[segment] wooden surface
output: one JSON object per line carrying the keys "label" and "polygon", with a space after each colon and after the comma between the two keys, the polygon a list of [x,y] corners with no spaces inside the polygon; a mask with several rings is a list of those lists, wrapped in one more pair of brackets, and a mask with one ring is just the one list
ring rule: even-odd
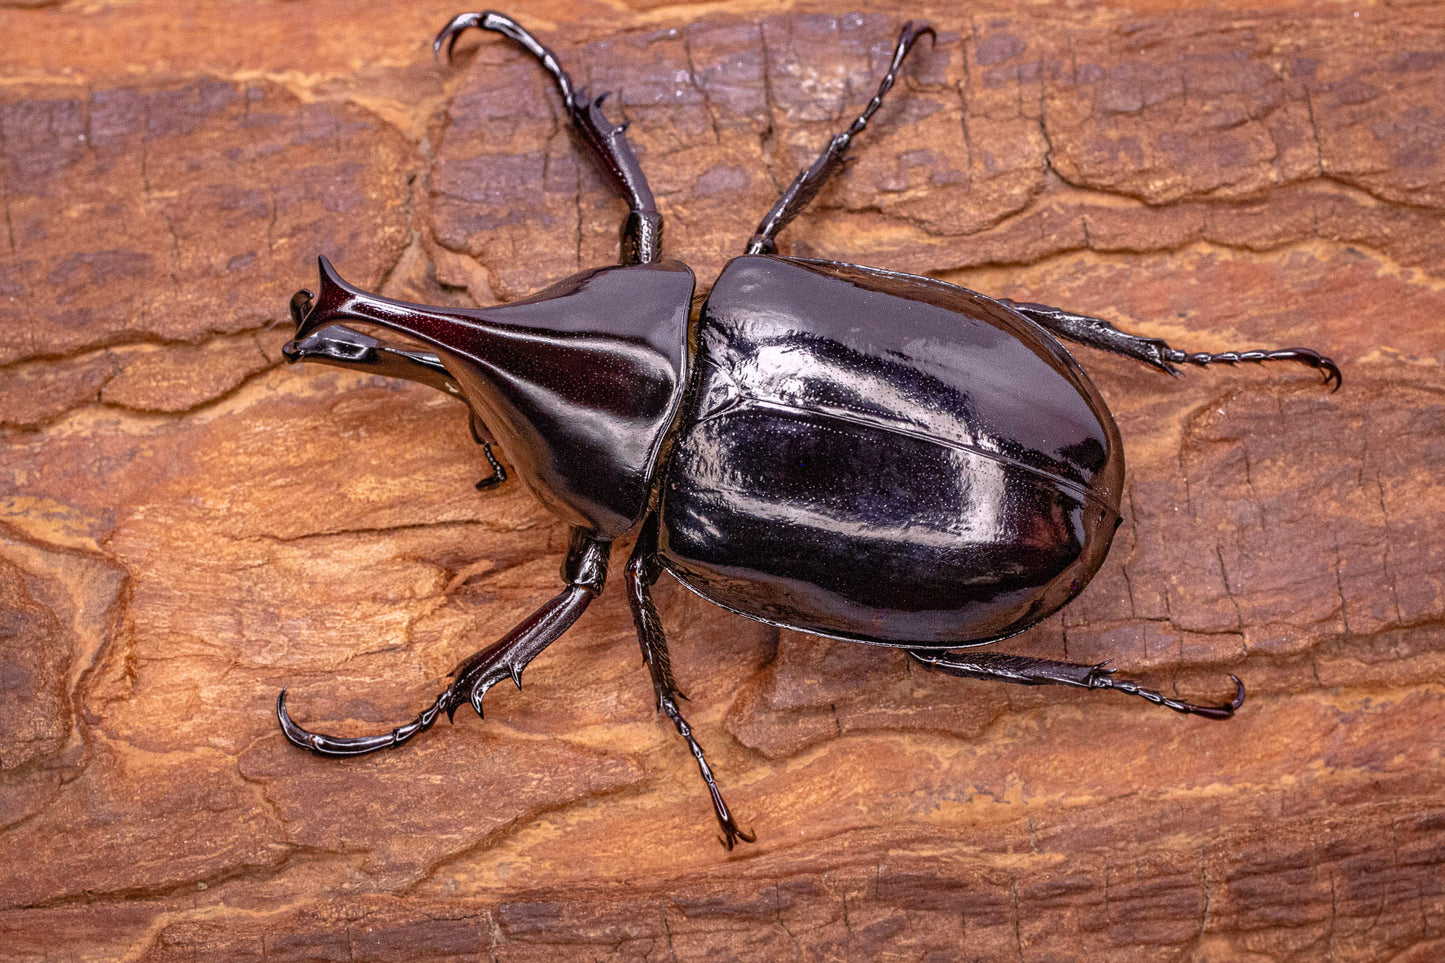
{"label": "wooden surface", "polygon": [[566,535],[516,483],[482,496],[471,485],[486,472],[456,404],[426,389],[280,361],[288,299],[324,252],[356,283],[400,297],[455,304],[511,299],[614,256],[621,208],[575,151],[541,71],[496,39],[466,38],[454,69],[433,64],[426,42],[456,8],[442,3],[0,3],[0,420],[0,957],[7,960],[876,959],[1438,959],[1445,955],[1445,375],[1445,8],[1433,3],[1000,4],[833,16],[808,6],[519,3],[512,11],[557,48],[580,82],[613,90],[667,218],[666,248],[708,280],[741,246],[779,188],[866,99],[902,19],[925,14],[936,26],[842,177],[784,236],[785,250],[928,274],[988,292],[1100,314],[1192,350],[1312,344],[1342,362],[1343,391],[1294,366],[1189,372],[1180,380],[1078,349],[1118,416],[1130,464],[1125,519],[1105,568],[1075,605],[1001,649],[1123,667],[1172,693],[1218,698],[1237,672],[1251,695],[1234,722],[1186,719],[1118,695],[972,683],[909,670],[899,652],[816,640],[726,615],[672,585],[659,592],[691,718],[755,844],[725,855],[689,755],[653,708],[624,597],[617,584],[511,688],[400,752],[344,763],[316,759],[284,743],[271,711],[283,684],[303,722],[342,733],[384,730],[431,701],[454,662],[490,641],[554,592]]}

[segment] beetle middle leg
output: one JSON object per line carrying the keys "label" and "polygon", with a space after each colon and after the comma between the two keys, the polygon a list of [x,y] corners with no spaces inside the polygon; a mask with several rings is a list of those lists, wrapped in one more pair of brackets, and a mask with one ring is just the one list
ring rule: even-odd
{"label": "beetle middle leg", "polygon": [[1101,664],[1089,665],[994,653],[969,654],[909,649],[908,655],[923,666],[959,677],[1027,685],[1057,684],[1097,690],[1109,689],[1141,697],[1152,703],[1185,714],[1193,714],[1216,720],[1228,719],[1242,706],[1245,695],[1243,683],[1235,676],[1230,676],[1236,687],[1236,694],[1230,703],[1221,705],[1197,704],[1167,697],[1130,680],[1115,678],[1114,671]]}
{"label": "beetle middle leg", "polygon": [[562,634],[582,615],[592,599],[599,595],[605,583],[610,542],[574,528],[571,547],[564,566],[567,588],[493,644],[464,660],[452,672],[453,680],[431,705],[410,722],[382,734],[360,737],[337,737],[309,731],[293,721],[286,708],[286,689],[277,698],[277,716],[285,737],[295,745],[322,756],[342,758],[396,747],[432,727],[442,712],[446,712],[450,721],[459,707],[470,704],[481,717],[483,697],[495,683],[510,678],[520,688],[521,673],[531,660]]}
{"label": "beetle middle leg", "polygon": [[1214,353],[1190,352],[1175,349],[1162,339],[1145,337],[1124,332],[1105,320],[1035,303],[1019,303],[1004,299],[998,299],[1004,304],[1060,337],[1101,350],[1133,358],[1171,375],[1177,374],[1174,364],[1189,364],[1201,366],[1217,363],[1234,364],[1243,362],[1294,361],[1323,372],[1326,384],[1332,384],[1335,391],[1342,385],[1341,371],[1333,360],[1307,348],[1255,349]]}
{"label": "beetle middle leg", "polygon": [[714,807],[716,817],[724,835],[721,840],[726,850],[732,850],[738,840],[753,843],[756,837],[739,828],[717,785],[702,748],[692,734],[691,728],[678,709],[678,701],[686,699],[674,680],[664,630],[649,591],[661,572],[656,560],[658,531],[657,515],[652,513],[644,523],[627,567],[626,577],[628,596],[644,659],[651,675],[659,711],[667,716],[692,751]]}
{"label": "beetle middle leg", "polygon": [[600,109],[607,92],[591,98],[584,89],[574,88],[570,77],[555,54],[512,18],[493,10],[455,16],[438,34],[433,43],[434,53],[439,56],[444,45],[450,59],[458,36],[470,27],[502,34],[532,55],[553,78],[573,125],[614,187],[627,202],[630,210],[622,229],[622,264],[651,263],[659,257],[661,244],[662,219],[644,173],[625,135],[626,124],[612,125]]}
{"label": "beetle middle leg", "polygon": [[875,94],[859,117],[844,131],[835,135],[817,159],[797,176],[760,223],[747,248],[747,254],[770,254],[774,252],[776,237],[813,199],[830,178],[844,164],[844,156],[853,138],[863,131],[893,85],[904,60],[918,39],[925,34],[936,41],[936,34],[932,27],[924,23],[909,21],[903,25],[890,64]]}

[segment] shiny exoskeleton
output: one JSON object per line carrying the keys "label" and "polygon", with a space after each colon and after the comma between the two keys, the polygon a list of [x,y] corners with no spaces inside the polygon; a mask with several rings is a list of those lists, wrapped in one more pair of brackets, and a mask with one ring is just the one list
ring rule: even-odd
{"label": "shiny exoskeleton", "polygon": [[[932,29],[906,23],[875,98],[779,198],[741,256],[725,266],[695,321],[689,317],[695,277],[679,262],[659,260],[662,220],[624,130],[607,122],[597,98],[575,88],[554,54],[508,16],[489,12],[457,16],[438,34],[437,53],[470,26],[501,33],[533,55],[554,79],[574,129],[630,208],[622,229],[622,264],[583,272],[522,301],[471,311],[398,302],[350,287],[323,257],[319,292],[299,291],[290,304],[297,329],[285,356],[416,380],[464,399],[492,473],[479,488],[508,477],[491,447],[500,446],[518,477],[572,532],[562,592],[497,642],[460,663],[445,691],[412,722],[369,738],[310,733],[289,718],[283,691],[276,709],[290,741],[323,756],[352,756],[399,745],[469,702],[479,714],[491,685],[512,678],[573,623],[604,587],[611,541],[636,531],[625,584],[659,707],[689,744],[708,788],[727,848],[754,837],[740,830],[682,713],[663,630],[649,590],[664,570],[698,595],[744,616],[828,637],[901,648],[925,666],[966,678],[1119,690],[1183,713],[1227,719],[1244,701],[1241,682],[1228,705],[1200,705],[1162,696],[1101,666],[955,650],[1005,639],[1048,617],[1080,592],[1102,564],[1118,522],[1125,465],[1118,430],[1100,394],[1057,337],[1134,358],[1168,373],[1179,363],[1291,360],[1317,368],[1339,387],[1336,364],[1308,348],[1189,354],[1097,319],[1038,304],[998,300],[935,280],[835,262],[776,256],[775,237],[819,191],[883,101],[911,47]],[[344,326],[345,321],[400,334],[421,348],[394,345]]]}

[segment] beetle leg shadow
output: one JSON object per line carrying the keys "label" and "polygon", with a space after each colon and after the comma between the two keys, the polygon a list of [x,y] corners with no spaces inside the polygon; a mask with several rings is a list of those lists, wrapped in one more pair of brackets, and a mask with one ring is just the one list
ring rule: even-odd
{"label": "beetle leg shadow", "polygon": [[1069,312],[1042,304],[1013,302],[1007,299],[998,299],[1001,303],[1058,336],[1093,348],[1135,359],[1171,375],[1178,374],[1173,365],[1188,364],[1203,366],[1219,363],[1227,364],[1293,361],[1321,371],[1327,384],[1337,391],[1342,384],[1342,376],[1338,366],[1333,360],[1311,349],[1298,347],[1281,349],[1255,349],[1214,353],[1186,352],[1172,347],[1162,339],[1148,338],[1122,331],[1103,319]]}
{"label": "beetle leg shadow", "polygon": [[653,513],[644,523],[627,567],[626,579],[628,596],[644,659],[651,675],[659,710],[672,722],[678,733],[687,743],[697,763],[700,774],[706,785],[723,835],[720,840],[726,850],[731,851],[738,841],[755,842],[756,836],[740,828],[723,797],[702,748],[693,735],[691,728],[678,708],[677,701],[687,699],[679,689],[673,676],[664,631],[658,614],[650,595],[650,589],[660,574],[656,559],[658,528],[657,517]]}
{"label": "beetle leg shadow", "polygon": [[1150,702],[1184,714],[1192,714],[1215,720],[1229,719],[1242,706],[1245,696],[1244,684],[1235,676],[1229,675],[1237,690],[1234,697],[1228,704],[1197,704],[1167,697],[1130,680],[1114,678],[1114,671],[1101,664],[1086,665],[995,653],[966,654],[923,650],[907,650],[910,658],[926,667],[959,677],[1031,685],[1057,684],[1092,689],[1109,689],[1140,697]]}

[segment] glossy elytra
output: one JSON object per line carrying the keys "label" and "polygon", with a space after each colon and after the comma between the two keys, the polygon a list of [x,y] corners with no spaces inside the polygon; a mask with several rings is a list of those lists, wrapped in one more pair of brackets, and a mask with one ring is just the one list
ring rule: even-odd
{"label": "glossy elytra", "polygon": [[[276,710],[288,740],[319,755],[345,757],[397,746],[469,703],[480,715],[485,692],[522,669],[572,624],[603,589],[612,540],[637,532],[624,581],[658,705],[695,755],[727,847],[754,838],[738,826],[684,717],[651,587],[664,572],[704,598],[747,617],[836,639],[897,647],[924,666],[964,678],[1117,690],[1184,713],[1225,720],[1243,703],[1241,682],[1227,705],[1201,705],[1163,696],[1100,666],[959,650],[1002,640],[1051,615],[1080,592],[1101,566],[1118,523],[1124,464],[1119,432],[1102,397],[1058,337],[1136,359],[1172,375],[1175,365],[1290,360],[1318,369],[1338,388],[1341,373],[1332,361],[1307,348],[1190,354],[1089,317],[1038,304],[995,299],[939,281],[850,264],[777,256],[774,239],[840,167],[851,141],[880,107],[911,47],[930,27],[905,23],[876,96],[779,198],[746,248],[717,278],[697,320],[689,317],[695,277],[683,263],[659,259],[662,219],[623,128],[607,122],[597,98],[575,88],[554,54],[508,16],[489,12],[456,16],[434,41],[448,52],[469,27],[500,33],[530,53],[553,78],[575,131],[630,208],[622,229],[621,264],[584,271],[522,301],[472,311],[398,302],[350,287],[323,257],[319,293],[299,291],[290,304],[297,330],[285,356],[419,381],[463,398],[492,473],[478,487],[498,484],[508,476],[491,448],[498,445],[516,475],[572,532],[562,592],[493,644],[458,664],[450,685],[414,720],[380,736],[340,737],[312,733],[290,719],[282,692]],[[398,334],[421,348],[389,343],[344,326],[347,321]]]}

